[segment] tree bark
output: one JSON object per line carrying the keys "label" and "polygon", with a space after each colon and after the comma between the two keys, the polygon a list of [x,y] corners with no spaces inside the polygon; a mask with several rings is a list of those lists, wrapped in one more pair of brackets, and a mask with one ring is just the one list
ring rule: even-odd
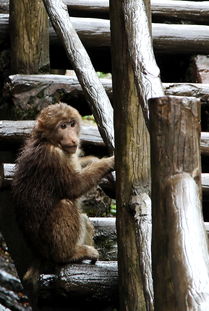
{"label": "tree bark", "polygon": [[72,24],[68,15],[67,8],[61,0],[43,0],[51,20],[62,42],[63,42],[68,56],[76,73],[85,95],[91,107],[101,134],[110,151],[113,151],[114,145],[113,113],[112,107],[108,97],[92,65],[91,61],[78,36],[72,25]]}
{"label": "tree bark", "polygon": [[[152,306],[152,284],[150,284],[150,263],[151,259],[150,250],[150,217],[149,213],[150,205],[150,199],[148,195],[150,171],[149,160],[149,137],[143,116],[142,110],[139,101],[135,84],[132,64],[130,58],[127,41],[127,34],[124,23],[124,13],[123,8],[125,1],[114,0],[110,2],[110,7],[112,38],[113,89],[113,99],[115,115],[116,162],[116,170],[117,182],[116,186],[117,208],[117,223],[119,272],[120,292],[120,306],[121,310],[145,310],[147,305],[147,310],[151,310]],[[147,282],[145,282],[145,273],[147,272]],[[133,35],[130,39],[135,42]],[[137,249],[138,247],[140,255],[138,255]]]}
{"label": "tree bark", "polygon": [[153,206],[152,210],[153,230],[152,248],[153,254],[153,272],[155,303],[155,311],[177,311],[181,310],[196,311],[206,311],[209,307],[209,264],[208,249],[200,204],[201,193],[199,140],[200,132],[200,120],[199,101],[193,98],[167,97],[150,100],[151,157],[152,177],[152,200]]}
{"label": "tree bark", "polygon": [[49,70],[49,45],[48,24],[48,20],[46,12],[42,2],[42,0],[20,0],[18,1],[14,0],[10,0],[10,29],[11,51],[11,71],[14,73],[28,73],[28,74],[41,72],[45,72]]}

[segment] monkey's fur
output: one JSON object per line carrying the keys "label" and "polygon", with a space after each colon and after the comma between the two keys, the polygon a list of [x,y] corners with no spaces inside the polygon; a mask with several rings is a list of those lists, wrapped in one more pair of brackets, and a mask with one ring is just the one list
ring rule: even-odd
{"label": "monkey's fur", "polygon": [[78,199],[81,196],[97,184],[102,177],[113,169],[114,165],[114,157],[100,159],[82,168],[78,155],[79,138],[81,118],[77,110],[63,103],[59,103],[47,107],[42,110],[37,119],[37,123],[25,145],[17,161],[16,170],[13,182],[13,192],[16,205],[16,213],[18,222],[35,256],[47,261],[57,263],[66,263],[88,259],[94,262],[98,259],[98,251],[92,246],[86,245],[87,234],[91,234],[92,228],[88,221],[79,210]]}

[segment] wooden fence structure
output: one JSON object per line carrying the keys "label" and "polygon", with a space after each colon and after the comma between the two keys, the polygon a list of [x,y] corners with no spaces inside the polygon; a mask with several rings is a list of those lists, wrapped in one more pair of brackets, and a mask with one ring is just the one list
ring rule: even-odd
{"label": "wooden fence structure", "polygon": [[[166,311],[204,311],[209,308],[209,262],[206,232],[209,231],[207,206],[209,189],[209,172],[201,170],[201,160],[207,159],[209,152],[209,128],[206,121],[202,131],[200,125],[200,108],[205,119],[207,114],[209,85],[193,82],[175,83],[161,83],[159,70],[153,51],[158,55],[182,54],[189,55],[194,63],[192,77],[199,75],[197,54],[206,54],[209,49],[208,23],[209,11],[209,2],[181,1],[150,1],[137,0],[110,1],[110,10],[106,0],[64,0],[39,0],[33,10],[46,21],[45,5],[54,29],[50,25],[48,38],[48,23],[43,23],[41,28],[36,31],[37,25],[31,23],[30,1],[21,0],[22,8],[18,7],[16,0],[10,0],[10,18],[8,0],[1,0],[0,5],[0,50],[11,49],[11,73],[3,83],[3,100],[13,108],[4,111],[15,111],[14,116],[22,114],[24,119],[32,112],[36,114],[43,106],[65,99],[80,110],[82,114],[93,112],[99,128],[83,124],[81,138],[84,151],[106,156],[114,150],[116,157],[116,197],[118,208],[116,222],[102,219],[92,219],[98,230],[104,230],[104,221],[108,221],[108,238],[116,238],[116,227],[118,240],[118,267],[114,256],[114,261],[102,261],[93,266],[84,264],[63,267],[55,274],[41,274],[38,302],[40,308],[60,310],[68,305],[69,310],[85,310],[87,305],[92,310],[110,310],[115,308],[131,311],[145,310]],[[0,227],[21,279],[33,258],[20,233],[16,223],[10,187],[17,153],[25,138],[29,135],[34,124],[32,120],[8,120],[0,118]],[[73,68],[78,77],[46,74],[50,64],[56,68],[60,67],[60,58],[66,69]],[[112,79],[99,79],[91,62],[101,69],[110,70],[111,61]],[[205,225],[202,216],[202,200],[204,204]],[[11,48],[6,42],[11,34]],[[24,47],[27,42],[29,54],[25,53]],[[21,27],[27,27],[21,38]],[[32,31],[36,34],[31,41]],[[104,68],[101,59],[105,59]],[[9,17],[11,30],[9,34]],[[112,50],[110,61],[110,45]]]}

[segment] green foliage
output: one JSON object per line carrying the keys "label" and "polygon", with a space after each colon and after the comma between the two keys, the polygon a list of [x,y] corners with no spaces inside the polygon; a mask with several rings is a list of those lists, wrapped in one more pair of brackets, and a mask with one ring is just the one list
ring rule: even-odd
{"label": "green foliage", "polygon": [[93,121],[95,122],[94,116],[92,115],[85,115],[87,116],[83,116],[82,118],[83,120],[87,120],[90,121],[88,120]]}
{"label": "green foliage", "polygon": [[113,217],[114,216],[116,215],[116,204],[114,203],[112,203],[110,207],[110,213]]}
{"label": "green foliage", "polygon": [[109,73],[97,72],[98,77],[101,78],[111,78],[112,75]]}

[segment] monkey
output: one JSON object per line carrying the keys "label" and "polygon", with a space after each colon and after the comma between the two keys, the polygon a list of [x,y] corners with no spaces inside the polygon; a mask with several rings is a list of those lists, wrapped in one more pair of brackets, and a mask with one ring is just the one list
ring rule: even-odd
{"label": "monkey", "polygon": [[[81,125],[81,116],[76,109],[64,103],[59,102],[48,106],[41,111],[36,120],[36,124],[31,133],[17,159],[16,164],[15,172],[12,185],[17,221],[21,230],[27,241],[29,247],[39,261],[51,262],[55,264],[64,264],[78,262],[88,259],[94,264],[99,257],[98,251],[94,247],[92,242],[93,228],[86,215],[82,214],[79,207],[79,198],[97,184],[105,175],[114,170],[114,156],[100,159],[92,159],[79,158],[80,129]],[[26,272],[25,279],[32,277],[37,268],[35,264],[31,269]]]}

